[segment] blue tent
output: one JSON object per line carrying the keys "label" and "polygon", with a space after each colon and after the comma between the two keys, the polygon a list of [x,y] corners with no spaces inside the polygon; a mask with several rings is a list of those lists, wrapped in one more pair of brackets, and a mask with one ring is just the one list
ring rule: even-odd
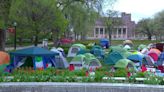
{"label": "blue tent", "polygon": [[103,47],[109,48],[109,40],[105,38],[101,39],[100,40],[100,45]]}
{"label": "blue tent", "polygon": [[[59,54],[54,52],[53,52],[43,48],[37,47],[31,47],[29,48],[23,49],[15,51],[16,52],[11,52],[10,54],[11,58],[11,62],[12,61],[10,65],[12,68],[15,68],[20,66],[24,64],[25,63],[30,64],[28,63],[32,63],[34,68],[34,71],[37,67],[37,65],[40,66],[38,65],[43,65],[41,66],[45,69],[49,63],[50,64],[53,66],[55,66],[55,55]],[[28,61],[26,59],[27,57],[31,57],[33,59]]]}
{"label": "blue tent", "polygon": [[105,63],[107,64],[114,65],[118,60],[123,59],[125,58],[119,53],[120,52],[115,51],[110,53],[105,57]]}
{"label": "blue tent", "polygon": [[90,52],[95,56],[98,58],[103,59],[105,55],[105,52],[101,46],[96,45],[94,46],[93,46]]}
{"label": "blue tent", "polygon": [[144,57],[142,55],[134,54],[132,55],[131,55],[127,57],[128,59],[133,61],[134,62],[142,62]]}
{"label": "blue tent", "polygon": [[164,63],[164,52],[162,52],[159,57],[157,63],[158,66],[162,66]]}

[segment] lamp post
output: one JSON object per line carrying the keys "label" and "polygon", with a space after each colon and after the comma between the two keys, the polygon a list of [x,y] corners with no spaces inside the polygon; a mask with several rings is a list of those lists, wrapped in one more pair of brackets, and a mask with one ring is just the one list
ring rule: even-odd
{"label": "lamp post", "polygon": [[13,23],[15,31],[14,32],[14,50],[16,50],[16,29],[17,23],[15,22]]}

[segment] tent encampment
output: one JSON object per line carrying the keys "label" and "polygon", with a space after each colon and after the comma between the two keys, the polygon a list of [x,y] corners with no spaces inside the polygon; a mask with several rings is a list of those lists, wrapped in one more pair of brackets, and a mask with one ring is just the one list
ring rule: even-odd
{"label": "tent encampment", "polygon": [[82,44],[73,44],[69,49],[67,57],[75,57],[80,50],[85,49],[86,49],[86,46]]}
{"label": "tent encampment", "polygon": [[10,62],[10,58],[8,54],[8,53],[0,51],[0,72],[1,74],[9,63]]}
{"label": "tent encampment", "polygon": [[114,66],[114,67],[119,68],[128,68],[126,67],[130,68],[133,68],[135,65],[133,62],[127,59],[122,59],[118,60]]}
{"label": "tent encampment", "polygon": [[116,51],[113,52],[109,53],[105,58],[105,62],[106,64],[110,64],[113,65],[114,64],[119,60],[124,58],[124,56],[120,55],[122,54]]}
{"label": "tent encampment", "polygon": [[[23,66],[32,67],[35,69],[33,70],[40,69],[44,69],[48,67],[48,65],[55,66],[53,67],[57,66],[55,64],[55,55],[59,55],[56,53],[43,48],[37,47],[31,47],[29,48],[23,49],[15,51],[16,52],[11,52],[10,54],[12,61],[10,65],[10,66],[14,68]],[[27,58],[30,58],[28,61]]]}
{"label": "tent encampment", "polygon": [[50,50],[56,53],[58,53],[58,55],[55,55],[55,60],[56,62],[55,61],[56,67],[57,68],[68,68],[69,64],[66,59],[63,55],[63,53],[59,50],[55,48],[53,48]]}

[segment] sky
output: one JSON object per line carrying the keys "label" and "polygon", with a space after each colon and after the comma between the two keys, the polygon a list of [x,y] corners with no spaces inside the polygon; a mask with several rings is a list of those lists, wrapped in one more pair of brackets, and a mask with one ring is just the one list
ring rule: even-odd
{"label": "sky", "polygon": [[157,13],[163,10],[164,10],[164,0],[117,0],[117,2],[113,5],[113,9],[120,12],[124,12],[131,13],[132,17],[132,19],[133,21],[137,22],[142,19],[145,18],[151,18]]}

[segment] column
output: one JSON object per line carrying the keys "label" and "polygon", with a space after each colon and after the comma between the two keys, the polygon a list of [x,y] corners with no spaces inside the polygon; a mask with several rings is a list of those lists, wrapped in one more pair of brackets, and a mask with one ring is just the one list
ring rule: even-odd
{"label": "column", "polygon": [[123,32],[123,28],[121,28],[121,39],[125,39],[124,36]]}
{"label": "column", "polygon": [[100,26],[98,29],[98,38],[102,37],[101,36],[100,31]]}
{"label": "column", "polygon": [[103,38],[105,38],[105,28],[103,28]]}
{"label": "column", "polygon": [[118,32],[119,28],[117,28],[116,33],[116,39],[118,39]]}
{"label": "column", "polygon": [[126,30],[126,34],[125,32],[126,36],[126,40],[127,38],[127,27]]}

